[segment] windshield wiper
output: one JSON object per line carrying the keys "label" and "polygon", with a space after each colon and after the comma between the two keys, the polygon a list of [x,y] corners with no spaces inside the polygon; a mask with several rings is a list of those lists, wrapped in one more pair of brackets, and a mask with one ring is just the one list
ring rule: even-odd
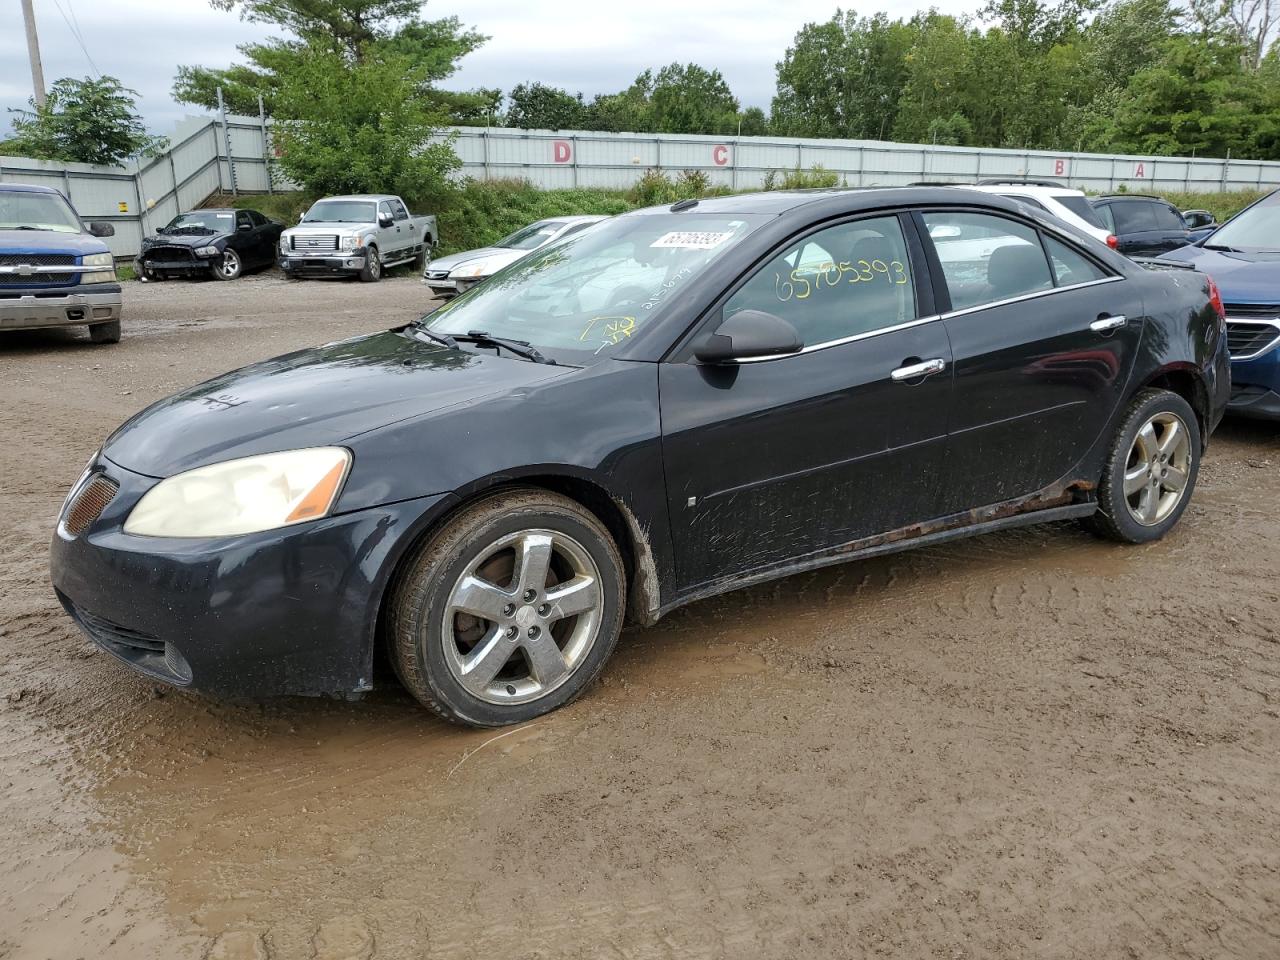
{"label": "windshield wiper", "polygon": [[508,350],[516,355],[534,362],[552,365],[556,364],[555,360],[546,357],[538,350],[526,341],[520,341],[492,335],[484,331],[472,330],[465,334],[454,335],[455,341],[475,343],[481,345],[490,345]]}
{"label": "windshield wiper", "polygon": [[1202,249],[1207,249],[1211,250],[1237,253],[1242,252],[1234,247],[1218,244],[1206,244],[1208,243],[1202,245]]}
{"label": "windshield wiper", "polygon": [[456,349],[458,345],[457,340],[452,336],[446,333],[436,332],[425,326],[419,320],[408,326],[408,330],[412,332],[415,336],[421,335],[432,341],[441,344],[450,349]]}

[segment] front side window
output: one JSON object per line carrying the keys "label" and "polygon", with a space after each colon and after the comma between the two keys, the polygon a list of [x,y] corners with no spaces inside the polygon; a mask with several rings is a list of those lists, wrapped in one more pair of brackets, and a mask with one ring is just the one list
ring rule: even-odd
{"label": "front side window", "polygon": [[856,221],[824,229],[787,248],[760,270],[726,302],[723,313],[726,318],[744,309],[763,311],[781,317],[793,325],[807,347],[891,327],[917,318],[916,301],[905,240],[896,215]]}
{"label": "front side window", "polygon": [[938,257],[954,309],[963,309],[1013,298],[1053,288],[1053,279],[1036,231],[1027,225],[993,215],[962,212],[930,212],[922,215]]}
{"label": "front side window", "polygon": [[236,218],[236,225],[238,229],[252,228],[252,221],[248,213],[242,211],[237,213]]}
{"label": "front side window", "polygon": [[526,255],[427,317],[423,322],[433,331],[458,335],[476,331],[527,342],[558,359],[573,363],[606,357],[620,345],[641,334],[678,299],[688,283],[770,217],[750,214],[732,215],[684,213],[621,216]]}

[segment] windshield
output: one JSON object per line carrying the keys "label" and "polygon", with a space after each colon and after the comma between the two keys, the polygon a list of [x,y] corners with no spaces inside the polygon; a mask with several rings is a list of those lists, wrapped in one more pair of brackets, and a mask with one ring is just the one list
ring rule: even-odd
{"label": "windshield", "polygon": [[199,211],[180,215],[170,222],[163,231],[170,234],[185,233],[198,234],[231,232],[233,228],[234,214],[228,211]]}
{"label": "windshield", "polygon": [[368,201],[321,201],[314,204],[303,218],[303,222],[341,222],[372,223],[376,221],[376,203]]}
{"label": "windshield", "polygon": [[66,233],[81,233],[82,229],[79,219],[66,201],[58,194],[38,192],[0,190],[0,230],[41,230]]}
{"label": "windshield", "polygon": [[559,230],[564,226],[564,222],[545,221],[532,224],[515,232],[496,243],[496,247],[526,250],[532,250],[543,245]]}
{"label": "windshield", "polygon": [[1222,246],[1243,250],[1280,250],[1280,191],[1276,191],[1236,216],[1211,235],[1205,245],[1210,248]]}
{"label": "windshield", "polygon": [[1091,226],[1102,229],[1107,228],[1092,205],[1085,196],[1069,195],[1055,195],[1053,199]]}
{"label": "windshield", "polygon": [[434,332],[461,335],[474,331],[527,342],[568,362],[586,362],[613,349],[653,322],[691,279],[768,218],[757,215],[652,214],[619,217],[520,259],[422,321]]}

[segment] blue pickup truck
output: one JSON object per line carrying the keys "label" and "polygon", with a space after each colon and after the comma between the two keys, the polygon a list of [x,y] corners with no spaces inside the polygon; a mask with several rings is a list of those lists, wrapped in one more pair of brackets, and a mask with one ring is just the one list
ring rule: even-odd
{"label": "blue pickup truck", "polygon": [[1227,410],[1233,414],[1280,421],[1280,189],[1252,204],[1197,243],[1166,253],[1161,259],[1190,263],[1217,282],[1224,302],[1231,364],[1232,391]]}
{"label": "blue pickup truck", "polygon": [[121,333],[121,289],[116,276],[112,254],[101,238],[115,234],[112,225],[104,222],[84,223],[62,192],[43,186],[0,183],[0,331],[87,325],[94,343],[118,343]]}

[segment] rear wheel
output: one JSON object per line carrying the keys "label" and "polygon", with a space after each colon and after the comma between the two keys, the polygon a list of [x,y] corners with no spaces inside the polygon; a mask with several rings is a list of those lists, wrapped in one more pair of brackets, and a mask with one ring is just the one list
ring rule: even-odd
{"label": "rear wheel", "polygon": [[369,246],[366,251],[365,264],[359,274],[359,279],[363,282],[376,282],[382,278],[382,264],[377,247]]}
{"label": "rear wheel", "polygon": [[595,679],[618,641],[625,607],[625,581],[621,557],[607,530],[588,511],[569,499],[541,490],[515,490],[482,500],[448,523],[409,564],[393,590],[388,622],[392,662],[402,683],[419,701],[453,722],[489,727],[527,721],[571,701]]}
{"label": "rear wheel", "polygon": [[1196,415],[1185,399],[1167,390],[1149,389],[1139,394],[1130,406],[1112,442],[1099,487],[1099,509],[1091,524],[1098,533],[1123,542],[1142,543],[1160,539],[1176,524],[1190,500],[1198,474],[1201,437]]}
{"label": "rear wheel", "polygon": [[118,320],[110,322],[95,324],[89,327],[90,338],[93,343],[106,344],[114,344],[119,342],[121,338],[121,322]]}

